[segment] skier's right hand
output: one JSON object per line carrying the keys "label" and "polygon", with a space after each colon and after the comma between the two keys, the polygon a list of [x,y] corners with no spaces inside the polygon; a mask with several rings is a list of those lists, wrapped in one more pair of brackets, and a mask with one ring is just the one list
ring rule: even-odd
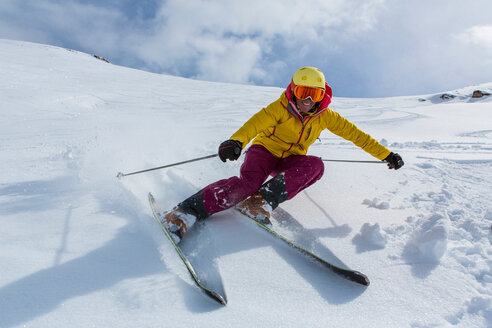
{"label": "skier's right hand", "polygon": [[236,140],[227,140],[223,142],[222,142],[219,147],[218,152],[220,159],[225,163],[227,158],[231,161],[236,160],[240,157],[242,149],[242,143]]}

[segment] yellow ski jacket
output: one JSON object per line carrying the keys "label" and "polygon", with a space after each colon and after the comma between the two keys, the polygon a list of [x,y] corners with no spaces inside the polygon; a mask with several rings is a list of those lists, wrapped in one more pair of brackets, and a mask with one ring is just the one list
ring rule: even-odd
{"label": "yellow ski jacket", "polygon": [[308,116],[303,116],[297,108],[289,86],[279,99],[261,110],[253,116],[236,132],[229,138],[242,142],[243,148],[254,138],[253,144],[262,145],[276,157],[283,158],[293,155],[305,155],[310,147],[317,139],[323,130],[327,129],[334,134],[352,142],[379,160],[383,160],[390,154],[389,150],[368,134],[362,131],[351,122],[328,108],[331,98],[331,89],[327,84],[327,91],[316,112]]}

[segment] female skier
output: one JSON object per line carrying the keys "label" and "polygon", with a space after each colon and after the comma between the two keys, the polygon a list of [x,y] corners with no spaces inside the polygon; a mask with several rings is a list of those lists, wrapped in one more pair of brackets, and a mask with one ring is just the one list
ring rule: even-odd
{"label": "female skier", "polygon": [[[295,72],[291,81],[279,99],[262,109],[251,118],[227,140],[220,144],[218,151],[219,157],[223,162],[237,160],[240,156],[243,148],[253,139],[253,145],[247,150],[239,175],[212,183],[180,203],[170,211],[164,214],[163,223],[172,234],[177,244],[197,220],[202,220],[213,214],[235,206],[244,213],[257,218],[269,218],[271,212],[281,203],[292,198],[301,191],[314,183],[322,177],[325,166],[319,157],[306,155],[308,149],[325,129],[353,143],[376,158],[387,162],[389,169],[400,169],[404,164],[401,156],[391,151],[336,112],[328,108],[332,97],[332,90],[325,80],[324,74],[318,69],[313,67],[303,67]],[[269,176],[273,177],[265,183]]]}

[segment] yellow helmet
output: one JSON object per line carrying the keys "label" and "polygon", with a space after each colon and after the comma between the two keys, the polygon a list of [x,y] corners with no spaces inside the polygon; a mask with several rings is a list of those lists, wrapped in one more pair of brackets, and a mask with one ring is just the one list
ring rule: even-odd
{"label": "yellow helmet", "polygon": [[300,85],[311,87],[320,88],[325,89],[325,77],[321,70],[314,67],[304,67],[297,70],[294,74],[292,80],[293,84],[297,86]]}

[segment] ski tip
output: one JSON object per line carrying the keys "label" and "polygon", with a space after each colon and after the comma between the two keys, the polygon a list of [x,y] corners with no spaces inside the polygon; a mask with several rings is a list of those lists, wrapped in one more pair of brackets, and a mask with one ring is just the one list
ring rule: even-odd
{"label": "ski tip", "polygon": [[216,300],[216,301],[225,306],[226,304],[227,306],[227,300],[221,295],[215,292],[212,292],[212,290],[209,294],[210,296]]}
{"label": "ski tip", "polygon": [[365,286],[369,286],[370,284],[370,282],[367,276],[364,274],[360,272],[356,271],[354,271],[352,277],[351,275],[351,280]]}
{"label": "ski tip", "polygon": [[116,177],[121,180],[122,177],[124,177],[124,174],[121,172],[119,172]]}

